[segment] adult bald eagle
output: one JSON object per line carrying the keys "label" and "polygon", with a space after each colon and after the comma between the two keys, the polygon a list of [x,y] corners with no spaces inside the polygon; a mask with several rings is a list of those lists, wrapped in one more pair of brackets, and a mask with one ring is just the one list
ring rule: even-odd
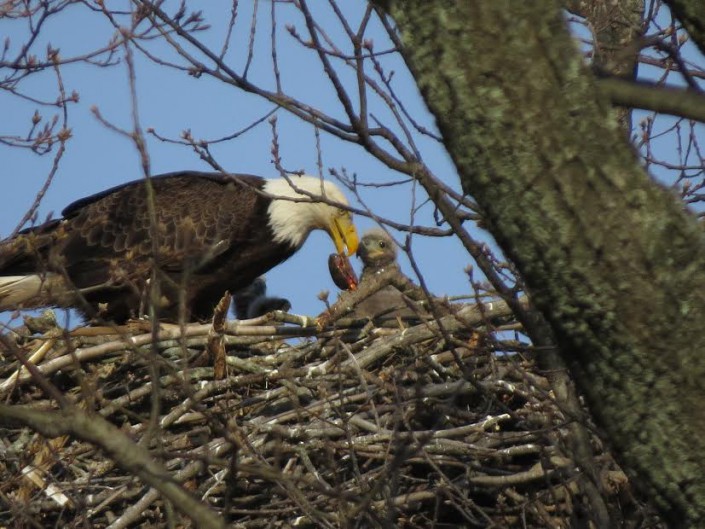
{"label": "adult bald eagle", "polygon": [[256,176],[185,171],[151,177],[152,206],[144,180],[131,182],[74,202],[62,212],[62,218],[25,230],[16,236],[0,243],[0,311],[44,306],[75,307],[89,318],[100,317],[118,322],[143,314],[149,304],[151,276],[159,279],[158,313],[161,318],[178,320],[182,305],[188,320],[206,320],[226,290],[235,291],[250,284],[264,272],[285,260],[300,248],[312,230],[323,229],[330,235],[338,252],[352,254],[359,244],[350,213],[332,204],[347,204],[346,198],[335,184],[310,176],[296,176],[267,180]]}

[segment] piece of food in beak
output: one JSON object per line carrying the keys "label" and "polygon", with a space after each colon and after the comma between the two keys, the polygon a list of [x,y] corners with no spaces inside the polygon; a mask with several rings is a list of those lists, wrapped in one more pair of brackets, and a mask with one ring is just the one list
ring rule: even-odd
{"label": "piece of food in beak", "polygon": [[355,290],[359,282],[348,258],[343,254],[334,253],[329,256],[328,264],[331,277],[338,288],[342,290]]}

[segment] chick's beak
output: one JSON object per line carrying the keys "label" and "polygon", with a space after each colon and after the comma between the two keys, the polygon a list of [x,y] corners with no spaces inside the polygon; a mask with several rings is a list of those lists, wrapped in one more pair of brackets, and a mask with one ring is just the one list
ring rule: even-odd
{"label": "chick's beak", "polygon": [[334,241],[338,253],[348,256],[352,255],[357,251],[359,243],[358,236],[350,214],[345,212],[345,214],[335,217],[329,227],[329,232]]}
{"label": "chick's beak", "polygon": [[385,250],[382,249],[375,245],[371,248],[363,242],[363,245],[359,247],[358,256],[362,259],[368,261],[374,261],[380,258],[385,255]]}

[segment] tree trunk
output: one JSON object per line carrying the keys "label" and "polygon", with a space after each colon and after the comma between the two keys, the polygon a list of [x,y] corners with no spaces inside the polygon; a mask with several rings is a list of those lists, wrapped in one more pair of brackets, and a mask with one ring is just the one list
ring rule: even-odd
{"label": "tree trunk", "polygon": [[566,359],[595,416],[638,485],[649,494],[666,519],[680,527],[705,525],[705,407],[702,403],[702,380],[705,373],[705,334],[701,329],[705,316],[705,249],[701,227],[671,194],[654,183],[640,167],[606,101],[600,95],[568,33],[559,2],[393,1],[379,2],[396,20],[403,38],[405,56],[459,171],[464,190],[473,195],[483,210],[486,225],[522,273],[535,302],[551,324]]}
{"label": "tree trunk", "polygon": [[674,15],[681,22],[696,46],[700,49],[701,53],[705,54],[705,0],[665,0]]}
{"label": "tree trunk", "polygon": [[[569,10],[573,13],[586,19],[589,23],[594,39],[592,61],[594,68],[605,74],[630,80],[636,79],[640,49],[639,40],[642,36],[643,23],[644,0],[623,0],[616,2],[609,0],[571,0],[566,3]],[[620,122],[627,134],[631,134],[631,108],[621,107],[616,111]]]}

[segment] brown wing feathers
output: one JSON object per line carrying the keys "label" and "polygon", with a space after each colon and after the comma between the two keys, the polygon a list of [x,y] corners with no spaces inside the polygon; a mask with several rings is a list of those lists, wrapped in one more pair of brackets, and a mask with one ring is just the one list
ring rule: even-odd
{"label": "brown wing feathers", "polygon": [[153,178],[155,226],[151,224],[144,181],[135,182],[114,188],[73,203],[64,210],[64,219],[30,230],[0,246],[0,273],[4,276],[53,272],[67,276],[76,288],[81,289],[92,310],[110,319],[121,321],[133,315],[147,289],[153,261],[152,231],[156,230],[157,269],[164,275],[162,309],[165,316],[174,318],[177,314],[178,286],[185,284],[183,274],[189,274],[187,298],[196,318],[207,318],[225,289],[235,290],[247,285],[262,272],[262,266],[273,266],[294,252],[284,245],[272,244],[266,215],[268,200],[247,186],[262,186],[263,180],[259,177],[239,175],[237,180],[223,176],[200,173],[176,173]]}

